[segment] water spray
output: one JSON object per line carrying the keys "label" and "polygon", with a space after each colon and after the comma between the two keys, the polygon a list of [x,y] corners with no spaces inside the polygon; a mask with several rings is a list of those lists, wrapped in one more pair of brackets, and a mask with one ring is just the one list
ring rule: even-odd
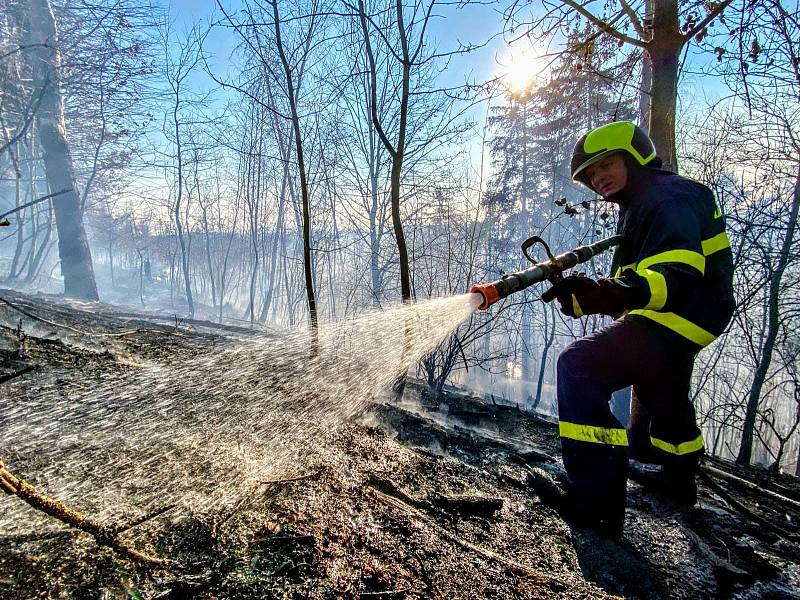
{"label": "water spray", "polygon": [[[479,298],[470,293],[407,304],[400,304],[320,323],[316,353],[311,352],[313,337],[306,328],[227,340],[190,354],[184,352],[156,361],[93,372],[78,370],[73,378],[47,371],[37,378],[18,378],[0,387],[0,458],[10,457],[8,473],[25,473],[43,496],[51,496],[101,523],[125,523],[140,515],[163,514],[164,507],[175,506],[170,518],[181,512],[225,514],[270,479],[290,477],[338,459],[334,440],[338,426],[381,401],[394,382],[450,336],[477,308]],[[45,515],[31,515],[27,505],[3,493],[5,476],[0,479],[0,535],[23,534],[45,525]]]}
{"label": "water spray", "polygon": [[[521,249],[526,258],[534,265],[521,271],[505,275],[500,279],[492,283],[474,284],[469,288],[469,292],[481,295],[483,300],[478,308],[486,311],[491,305],[508,296],[532,285],[547,280],[554,284],[563,278],[563,272],[589,260],[595,256],[621,244],[625,236],[617,235],[591,244],[582,246],[556,256],[552,254],[548,245],[540,236],[534,236],[529,238],[522,244]],[[542,244],[549,259],[539,263],[529,255],[528,250],[536,244]]]}

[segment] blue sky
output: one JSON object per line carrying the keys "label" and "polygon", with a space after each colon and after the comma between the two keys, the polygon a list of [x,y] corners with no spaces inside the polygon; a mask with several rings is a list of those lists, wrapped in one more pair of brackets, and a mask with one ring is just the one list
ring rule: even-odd
{"label": "blue sky", "polygon": [[[510,70],[512,52],[502,32],[504,28],[503,11],[510,2],[497,0],[488,0],[460,6],[450,3],[437,5],[429,30],[431,39],[441,53],[456,48],[460,44],[485,44],[483,48],[453,58],[441,81],[442,85],[458,85],[468,78],[474,81],[485,81]],[[221,15],[214,0],[156,0],[170,9],[170,13],[179,29],[190,26],[193,22],[207,23],[210,19]],[[223,29],[217,29],[207,41],[208,51],[215,55],[215,62],[221,69],[238,40]],[[691,97],[695,89],[718,97],[723,91],[720,83],[708,77],[700,77],[688,74],[684,75],[685,90]],[[697,70],[701,63],[705,63],[710,59],[707,55],[699,53],[694,43],[689,55],[688,65],[691,70]],[[544,49],[540,48],[530,51],[530,42],[524,39],[514,43],[517,49],[513,53],[518,55],[527,47],[526,56],[544,53]],[[223,0],[223,5],[233,13],[241,5],[240,0]],[[540,71],[540,66],[530,66],[528,73]],[[528,11],[534,12],[533,4]]]}
{"label": "blue sky", "polygon": [[[429,29],[431,39],[441,52],[454,49],[460,44],[486,44],[483,48],[454,58],[446,74],[445,84],[463,83],[465,76],[480,81],[489,79],[498,73],[508,51],[508,46],[500,33],[503,28],[502,5],[498,2],[487,3],[472,4],[462,7],[445,4],[437,7]],[[191,26],[194,22],[207,23],[212,17],[221,18],[215,1],[206,0],[202,2],[188,0],[159,0],[161,4],[169,8],[171,16],[179,29]],[[221,29],[209,39],[208,48],[221,64],[238,42],[234,36],[226,35]],[[233,11],[241,4],[235,0],[224,0],[223,6]]]}
{"label": "blue sky", "polygon": [[[503,34],[504,26],[503,10],[508,6],[510,0],[496,1],[487,0],[462,6],[450,3],[437,5],[429,30],[430,43],[436,46],[440,53],[456,49],[459,45],[484,45],[479,50],[453,57],[446,71],[440,75],[440,86],[458,86],[469,80],[475,82],[487,81],[520,65],[524,78],[541,71],[545,61],[537,61],[535,57],[546,52],[544,47],[532,47],[531,42],[524,38],[515,43],[515,49],[510,48],[507,38],[512,36]],[[684,114],[691,110],[706,110],[707,103],[726,94],[724,85],[716,79],[686,72],[682,78],[680,92],[682,100],[680,112]],[[222,16],[214,0],[195,1],[189,0],[156,0],[170,9],[170,14],[178,30],[189,28],[194,22],[204,26],[213,18],[219,20]],[[224,28],[216,28],[206,42],[206,51],[214,56],[211,61],[213,71],[225,79],[228,66],[227,58],[238,43],[236,36]],[[712,59],[693,44],[688,55],[688,71],[696,72]],[[466,144],[476,173],[480,168],[480,134]],[[487,106],[483,104],[469,112],[477,123],[483,124]],[[198,72],[194,79],[197,87],[214,86],[202,72]],[[223,4],[231,15],[241,6],[241,0],[223,0]],[[526,10],[534,12],[538,5],[531,4]],[[552,47],[552,51],[558,50],[557,41]]]}

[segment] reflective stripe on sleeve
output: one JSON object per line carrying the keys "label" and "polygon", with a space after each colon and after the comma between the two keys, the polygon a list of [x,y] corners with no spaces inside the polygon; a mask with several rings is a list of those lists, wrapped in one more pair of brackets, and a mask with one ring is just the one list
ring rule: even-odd
{"label": "reflective stripe on sleeve", "polygon": [[613,276],[614,277],[618,277],[622,274],[628,269],[636,271],[636,263],[632,263],[630,264],[618,267]]}
{"label": "reflective stripe on sleeve", "polygon": [[702,254],[688,250],[680,249],[678,250],[671,250],[648,257],[637,263],[637,272],[657,264],[666,263],[677,263],[689,265],[697,270],[704,275],[705,267],[705,258]]}
{"label": "reflective stripe on sleeve", "polygon": [[564,421],[559,421],[559,433],[561,437],[586,442],[620,446],[628,446],[627,434],[625,429],[617,428],[605,428],[594,426],[577,424]]}
{"label": "reflective stripe on sleeve", "polygon": [[584,314],[579,304],[575,295],[576,294],[572,294],[572,306],[575,317],[580,317]]}
{"label": "reflective stripe on sleeve", "polygon": [[637,271],[637,274],[644,278],[647,282],[650,293],[650,299],[644,309],[659,310],[663,308],[666,303],[667,297],[667,287],[665,277],[660,273],[647,269]]}
{"label": "reflective stripe on sleeve", "polygon": [[703,440],[702,434],[693,440],[677,444],[673,444],[651,436],[651,442],[653,446],[665,452],[676,455],[683,455],[699,451],[703,449]]}
{"label": "reflective stripe on sleeve", "polygon": [[709,239],[702,241],[702,247],[704,255],[707,256],[711,255],[719,251],[730,247],[730,242],[727,233],[723,231],[723,232]]}
{"label": "reflective stripe on sleeve", "polygon": [[680,316],[670,312],[660,312],[649,310],[638,309],[632,310],[628,314],[642,316],[652,320],[668,328],[702,347],[706,346],[715,340],[717,336],[711,333]]}

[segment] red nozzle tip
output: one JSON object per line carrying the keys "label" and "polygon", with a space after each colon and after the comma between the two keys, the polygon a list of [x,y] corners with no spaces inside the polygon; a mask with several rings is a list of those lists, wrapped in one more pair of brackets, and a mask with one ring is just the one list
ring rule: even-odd
{"label": "red nozzle tip", "polygon": [[495,285],[488,283],[486,284],[474,284],[468,289],[469,293],[473,293],[480,294],[483,298],[483,302],[478,306],[479,310],[487,310],[489,307],[500,299],[499,293]]}

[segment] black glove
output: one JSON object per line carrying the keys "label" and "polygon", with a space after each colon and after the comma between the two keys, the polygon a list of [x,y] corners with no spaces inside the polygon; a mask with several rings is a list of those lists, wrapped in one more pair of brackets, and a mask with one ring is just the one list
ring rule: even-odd
{"label": "black glove", "polygon": [[561,312],[566,315],[575,318],[585,315],[600,314],[615,316],[621,314],[625,309],[620,294],[612,280],[608,279],[601,279],[596,281],[581,274],[568,276],[554,285],[542,295],[542,301],[549,302],[557,298],[559,302]]}

